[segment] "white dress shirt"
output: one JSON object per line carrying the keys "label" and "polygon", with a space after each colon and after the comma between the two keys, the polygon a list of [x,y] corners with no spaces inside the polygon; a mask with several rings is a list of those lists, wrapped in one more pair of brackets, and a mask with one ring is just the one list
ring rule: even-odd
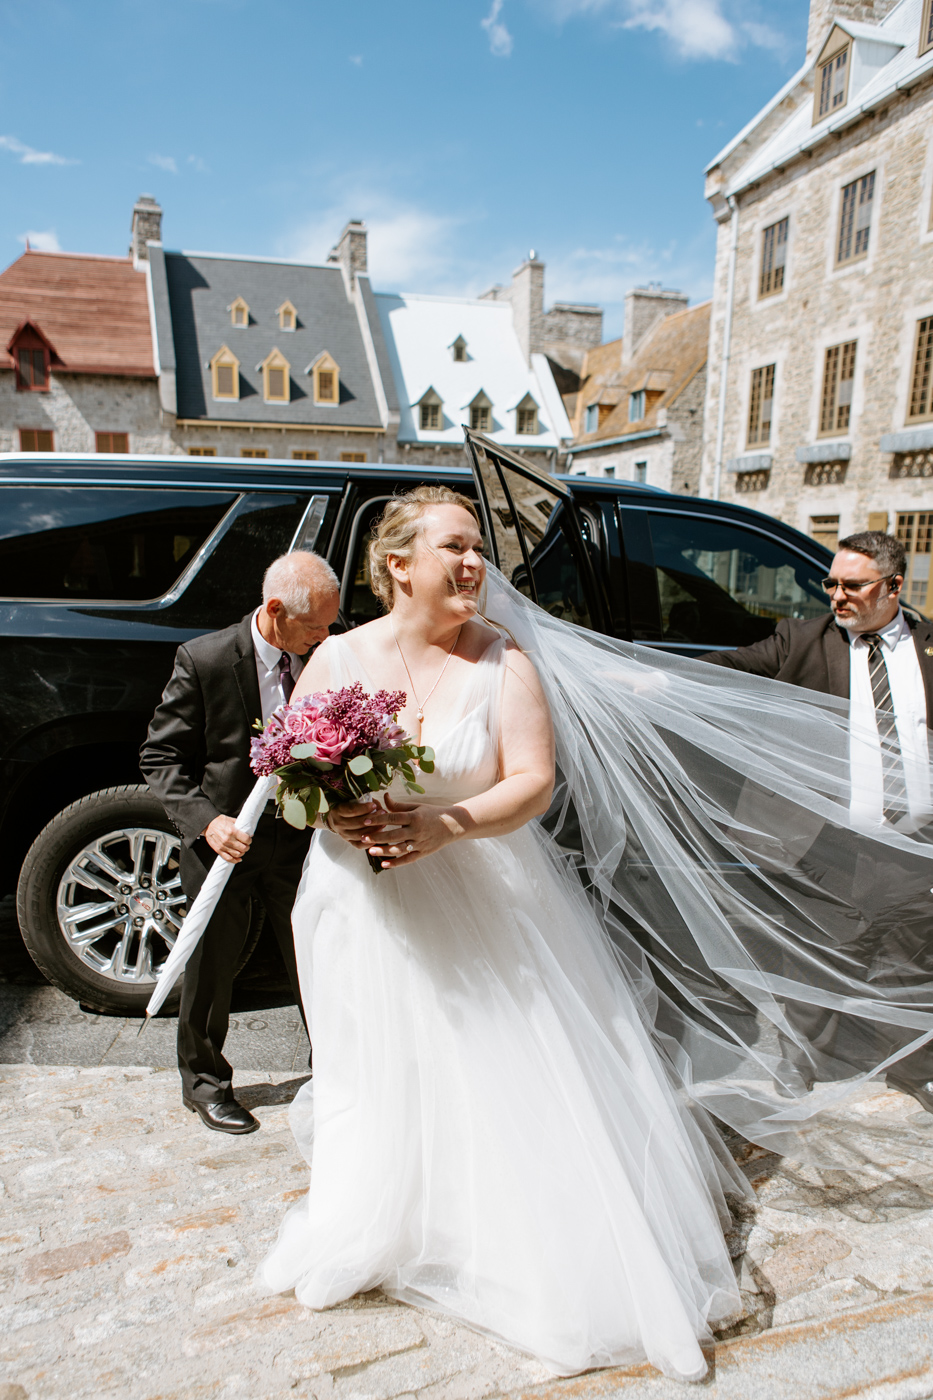
{"label": "white dress shirt", "polygon": [[[254,649],[262,712],[263,723],[267,722],[275,708],[285,700],[279,667],[280,660],[283,653],[280,648],[266,641],[259,630],[257,621],[259,608],[251,619],[251,632]],[[291,673],[296,683],[303,667],[303,663],[300,657],[289,652]]]}
{"label": "white dress shirt", "polygon": [[[913,831],[930,820],[933,815],[930,786],[926,693],[912,633],[901,609],[884,629],[878,629],[888,674],[897,731],[903,760],[908,810],[895,824],[900,831]],[[850,719],[851,817],[854,825],[870,829],[882,826],[884,801],[882,756],[869,671],[869,644],[861,634],[848,634],[850,649]]]}

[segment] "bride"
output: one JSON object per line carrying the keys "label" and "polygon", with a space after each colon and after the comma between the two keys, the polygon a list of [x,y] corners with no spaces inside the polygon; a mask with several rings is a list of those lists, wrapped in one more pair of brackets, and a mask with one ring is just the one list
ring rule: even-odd
{"label": "bride", "polygon": [[[444,487],[423,487],[389,503],[370,548],[370,576],[387,616],[322,644],[302,674],[296,695],[350,684],[407,692],[400,724],[437,754],[422,800],[338,808],[312,844],[293,917],[298,965],[314,1048],[315,1076],[292,1104],[292,1129],[311,1166],[310,1191],[289,1213],[260,1273],[265,1285],[321,1309],[378,1285],[393,1298],[442,1311],[537,1356],[559,1373],[647,1360],[672,1377],[698,1380],[706,1368],[700,1344],[740,1306],[725,1239],[726,1192],[748,1192],[709,1114],[769,1149],[847,1167],[847,1144],[834,1109],[851,1090],[933,1039],[933,841],[889,827],[854,832],[849,819],[849,722],[846,702],[581,631],[533,606],[483,561],[474,504]],[[832,1034],[808,1044],[798,1009],[816,1006],[831,1014]]]}
{"label": "bride", "polygon": [[[337,809],[313,845],[293,915],[299,971],[315,1049],[315,1079],[299,1095],[292,1121],[311,1164],[310,1192],[290,1213],[261,1271],[265,1284],[320,1309],[378,1285],[396,1299],[445,1312],[541,1358],[562,1373],[647,1359],[670,1376],[697,1380],[707,1369],[699,1343],[740,1304],[722,1227],[729,1219],[722,1191],[745,1189],[707,1123],[685,1100],[579,884],[534,819],[548,808],[555,779],[551,715],[534,667],[507,635],[478,616],[486,571],[474,505],[446,488],[421,488],[389,504],[371,548],[371,576],[388,616],[323,643],[304,670],[295,695],[349,684],[407,692],[401,725],[437,753],[422,802]],[[381,859],[382,874],[371,871],[365,850]]]}

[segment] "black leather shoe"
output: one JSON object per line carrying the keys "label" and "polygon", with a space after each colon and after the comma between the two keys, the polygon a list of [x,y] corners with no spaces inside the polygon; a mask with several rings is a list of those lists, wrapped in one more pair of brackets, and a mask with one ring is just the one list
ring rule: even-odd
{"label": "black leather shoe", "polygon": [[933,1114],[933,1080],[920,1083],[913,1083],[889,1072],[886,1075],[886,1086],[912,1096],[918,1101],[927,1112]]}
{"label": "black leather shoe", "polygon": [[247,1134],[259,1129],[260,1123],[250,1112],[234,1100],[209,1103],[202,1103],[183,1096],[183,1102],[189,1111],[197,1113],[206,1126],[212,1130],[234,1134]]}

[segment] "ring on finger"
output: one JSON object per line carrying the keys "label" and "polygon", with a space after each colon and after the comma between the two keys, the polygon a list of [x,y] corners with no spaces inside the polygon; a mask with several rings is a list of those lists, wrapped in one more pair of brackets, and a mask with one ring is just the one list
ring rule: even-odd
{"label": "ring on finger", "polygon": [[412,842],[408,842],[406,848],[407,852],[410,853],[414,851],[414,846]]}

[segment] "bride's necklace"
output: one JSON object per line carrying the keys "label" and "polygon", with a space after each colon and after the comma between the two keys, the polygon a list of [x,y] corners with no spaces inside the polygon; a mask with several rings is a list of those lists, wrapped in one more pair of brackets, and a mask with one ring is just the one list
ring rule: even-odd
{"label": "bride's necklace", "polygon": [[395,630],[394,623],[390,618],[394,639],[408,677],[417,708],[416,713],[419,725],[423,724],[425,706],[440,682],[446,670],[460,637],[463,625],[459,628],[442,667],[434,683],[425,696],[423,701],[419,702],[410,671]]}

